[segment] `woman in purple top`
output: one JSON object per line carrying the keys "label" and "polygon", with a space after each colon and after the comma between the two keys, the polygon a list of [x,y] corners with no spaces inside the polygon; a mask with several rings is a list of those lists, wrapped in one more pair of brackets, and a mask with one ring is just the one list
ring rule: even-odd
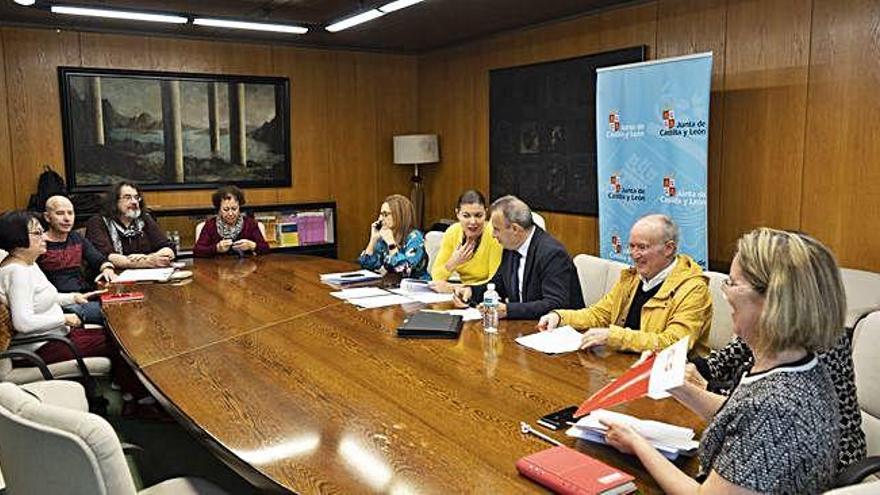
{"label": "woman in purple top", "polygon": [[256,220],[241,213],[241,208],[245,203],[245,198],[243,193],[238,187],[230,185],[219,188],[212,196],[212,202],[217,211],[217,215],[207,220],[192,251],[195,257],[209,257],[219,254],[234,252],[240,255],[250,252],[261,254],[269,252],[269,246],[265,240]]}

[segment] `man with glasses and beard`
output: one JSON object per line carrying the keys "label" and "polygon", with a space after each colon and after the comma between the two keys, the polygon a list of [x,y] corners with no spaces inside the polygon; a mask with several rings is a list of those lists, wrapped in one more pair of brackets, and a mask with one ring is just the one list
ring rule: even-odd
{"label": "man with glasses and beard", "polygon": [[121,269],[163,267],[169,267],[175,256],[173,244],[167,237],[156,222],[146,211],[145,202],[136,185],[129,182],[121,182],[114,185],[107,194],[105,207],[101,215],[91,218],[87,224],[86,238],[100,251],[105,254],[114,266]]}
{"label": "man with glasses and beard", "polygon": [[653,214],[643,217],[634,224],[630,232],[629,249],[634,265],[621,273],[619,281],[604,297],[591,307],[580,310],[555,310],[541,317],[538,326],[539,330],[548,330],[560,325],[570,325],[577,329],[586,330],[582,339],[582,349],[606,345],[611,349],[635,352],[661,350],[688,335],[691,349],[702,356],[708,352],[706,341],[712,317],[712,305],[707,280],[698,264],[689,256],[677,253],[678,241],[678,226],[666,215]]}

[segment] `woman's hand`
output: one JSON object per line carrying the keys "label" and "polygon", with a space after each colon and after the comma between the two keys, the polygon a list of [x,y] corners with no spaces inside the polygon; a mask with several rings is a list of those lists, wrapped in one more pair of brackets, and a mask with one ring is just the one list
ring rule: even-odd
{"label": "woman's hand", "polygon": [[232,247],[240,250],[244,252],[253,251],[257,246],[255,242],[251,240],[247,239],[239,239],[232,244]]}
{"label": "woman's hand", "polygon": [[74,302],[77,304],[85,304],[89,302],[93,298],[107,292],[107,289],[102,289],[84,293],[72,293]]}
{"label": "woman's hand", "polygon": [[229,239],[223,239],[216,244],[216,251],[219,253],[225,253],[229,251],[233,244],[233,242]]}
{"label": "woman's hand", "polygon": [[540,331],[551,330],[555,328],[559,325],[561,319],[558,313],[554,312],[551,312],[544,315],[540,318],[538,323],[535,327]]}
{"label": "woman's hand", "polygon": [[75,314],[68,313],[64,314],[65,324],[72,328],[78,328],[82,326],[82,322],[79,317]]}
{"label": "woman's hand", "polygon": [[637,432],[630,426],[619,423],[604,420],[600,420],[600,423],[608,428],[605,436],[607,443],[623,453],[630,454],[634,454],[636,444],[643,442],[647,442],[642,435]]}
{"label": "woman's hand", "polygon": [[434,292],[441,293],[452,293],[457,286],[457,285],[444,280],[438,280],[429,282],[429,286]]}
{"label": "woman's hand", "polygon": [[469,240],[457,247],[453,252],[445,265],[446,270],[450,272],[454,271],[457,267],[473,258],[476,244],[473,240]]}
{"label": "woman's hand", "polygon": [[471,287],[465,286],[454,287],[453,294],[453,302],[456,307],[460,308],[464,308],[468,307],[472,293]]}

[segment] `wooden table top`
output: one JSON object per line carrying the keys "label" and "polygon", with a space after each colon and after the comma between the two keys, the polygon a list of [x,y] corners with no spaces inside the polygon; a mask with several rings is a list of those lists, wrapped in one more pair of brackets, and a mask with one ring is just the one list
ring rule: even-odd
{"label": "wooden table top", "polygon": [[[302,493],[473,493],[542,492],[540,487],[517,474],[515,460],[550,446],[519,431],[520,420],[534,424],[541,415],[577,403],[623,372],[637,357],[631,354],[580,352],[551,357],[519,346],[512,339],[534,331],[534,321],[503,321],[497,334],[484,334],[479,322],[466,323],[459,340],[398,339],[394,332],[406,313],[422,308],[420,304],[361,311],[328,295],[332,289],[318,282],[318,274],[351,269],[352,264],[330,259],[276,254],[243,260],[227,258],[194,261],[192,282],[184,285],[147,285],[143,302],[108,305],[105,310],[111,328],[126,355],[160,400],[222,459],[261,489]],[[660,492],[636,459],[606,447],[568,438],[561,432],[548,432],[552,437],[636,476],[642,493]],[[613,408],[620,412],[701,429],[701,420],[675,401],[642,399]],[[693,458],[679,462],[685,471],[694,474],[698,466]]]}

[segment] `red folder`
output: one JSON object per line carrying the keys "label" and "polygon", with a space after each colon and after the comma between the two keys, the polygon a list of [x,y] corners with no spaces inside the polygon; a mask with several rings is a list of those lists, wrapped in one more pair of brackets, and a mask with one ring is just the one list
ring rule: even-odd
{"label": "red folder", "polygon": [[144,294],[141,292],[126,292],[128,293],[116,294],[106,293],[101,295],[101,301],[103,304],[112,303],[134,301],[139,301],[144,299]]}
{"label": "red folder", "polygon": [[559,494],[598,495],[625,494],[635,491],[634,477],[584,454],[565,446],[557,446],[520,458],[516,464],[517,470],[523,475]]}
{"label": "red folder", "polygon": [[629,369],[621,376],[601,389],[586,400],[572,416],[579,418],[597,409],[606,408],[647,395],[651,371],[656,355],[652,354],[647,360]]}

